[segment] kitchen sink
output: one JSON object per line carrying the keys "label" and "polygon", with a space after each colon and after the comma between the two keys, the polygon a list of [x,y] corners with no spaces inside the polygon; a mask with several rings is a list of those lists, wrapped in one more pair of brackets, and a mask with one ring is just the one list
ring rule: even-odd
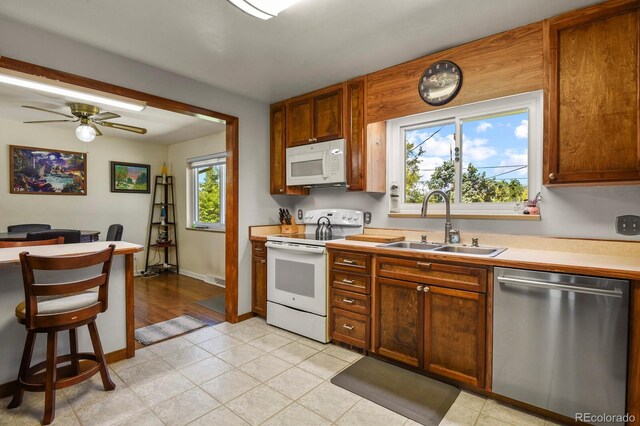
{"label": "kitchen sink", "polygon": [[401,241],[397,242],[382,244],[377,247],[394,248],[414,250],[432,250],[438,247],[442,247],[442,244],[432,243],[413,241]]}
{"label": "kitchen sink", "polygon": [[488,257],[492,257],[496,256],[506,250],[506,248],[490,247],[459,246],[450,245],[446,245],[434,249],[433,251],[436,252],[443,253],[441,252],[450,253],[468,255],[484,256]]}
{"label": "kitchen sink", "polygon": [[402,241],[398,242],[389,243],[377,245],[378,247],[410,250],[423,251],[433,251],[434,253],[443,254],[447,253],[461,255],[466,255],[486,257],[494,257],[506,250],[506,248],[492,247],[477,247],[461,245],[447,245],[434,243],[411,241]]}

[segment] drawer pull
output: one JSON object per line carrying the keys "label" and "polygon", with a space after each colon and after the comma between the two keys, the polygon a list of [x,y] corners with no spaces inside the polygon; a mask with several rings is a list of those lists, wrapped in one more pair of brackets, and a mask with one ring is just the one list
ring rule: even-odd
{"label": "drawer pull", "polygon": [[356,262],[354,260],[348,259],[343,259],[341,263],[348,264],[348,265],[352,265]]}
{"label": "drawer pull", "polygon": [[354,304],[355,302],[355,300],[354,299],[350,299],[344,298],[343,297],[342,302],[350,304]]}
{"label": "drawer pull", "polygon": [[351,325],[349,325],[345,323],[342,327],[348,330],[352,330],[356,327],[355,326]]}
{"label": "drawer pull", "polygon": [[432,265],[431,263],[421,262],[417,262],[417,267],[423,269],[431,269]]}
{"label": "drawer pull", "polygon": [[345,278],[341,281],[344,283],[349,284],[354,284],[355,281],[350,279]]}
{"label": "drawer pull", "polygon": [[423,290],[423,286],[422,285],[418,285],[420,286],[417,286],[416,290],[418,291],[422,291]]}
{"label": "drawer pull", "polygon": [[428,286],[424,286],[423,292],[424,291],[425,293],[429,292],[430,288]]}

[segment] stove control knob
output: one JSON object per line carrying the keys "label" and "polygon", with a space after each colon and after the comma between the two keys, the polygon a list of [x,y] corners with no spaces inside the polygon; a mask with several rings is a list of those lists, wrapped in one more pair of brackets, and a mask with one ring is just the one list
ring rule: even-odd
{"label": "stove control knob", "polygon": [[353,216],[350,212],[348,215],[348,220],[351,220]]}
{"label": "stove control knob", "polygon": [[353,221],[358,221],[360,217],[360,216],[359,214],[355,214],[353,219],[355,220]]}
{"label": "stove control knob", "polygon": [[344,214],[343,212],[342,217],[344,220],[347,216],[347,214],[345,213]]}

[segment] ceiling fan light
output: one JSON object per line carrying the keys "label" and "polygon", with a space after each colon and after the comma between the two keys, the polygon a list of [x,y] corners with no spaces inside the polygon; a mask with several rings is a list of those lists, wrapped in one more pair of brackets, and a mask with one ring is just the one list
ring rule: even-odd
{"label": "ceiling fan light", "polygon": [[298,1],[299,0],[227,0],[243,11],[255,17],[266,20],[278,15],[282,11],[286,9]]}
{"label": "ceiling fan light", "polygon": [[75,133],[78,139],[84,142],[91,142],[95,139],[96,135],[95,129],[88,125],[84,124],[80,124],[76,129]]}

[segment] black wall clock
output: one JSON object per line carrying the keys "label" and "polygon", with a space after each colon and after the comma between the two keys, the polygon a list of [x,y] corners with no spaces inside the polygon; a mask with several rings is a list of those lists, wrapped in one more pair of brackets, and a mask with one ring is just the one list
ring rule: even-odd
{"label": "black wall clock", "polygon": [[460,90],[462,82],[462,73],[459,67],[455,63],[448,61],[438,61],[427,68],[420,79],[418,87],[419,93],[422,99],[427,103],[431,105],[437,106],[445,104],[453,99]]}

